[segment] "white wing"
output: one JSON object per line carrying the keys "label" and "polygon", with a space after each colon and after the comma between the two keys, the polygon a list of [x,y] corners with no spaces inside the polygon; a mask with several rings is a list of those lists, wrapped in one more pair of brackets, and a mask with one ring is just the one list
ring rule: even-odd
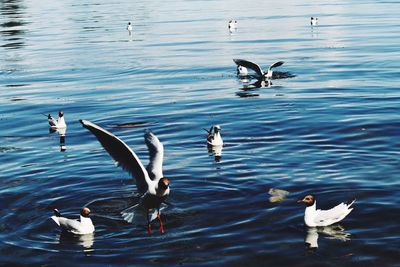
{"label": "white wing", "polygon": [[97,125],[86,120],[80,120],[81,124],[91,132],[93,133],[104,148],[118,164],[120,166],[131,174],[135,178],[137,187],[139,192],[142,193],[146,192],[151,181],[147,172],[137,155],[131,150],[127,144],[113,134],[104,129]]}
{"label": "white wing", "polygon": [[158,180],[163,177],[163,171],[162,173],[164,150],[163,145],[159,140],[151,131],[147,130],[145,133],[144,138],[149,151],[149,163],[147,167],[147,170],[149,175],[152,180]]}
{"label": "white wing", "polygon": [[353,202],[349,204],[341,203],[338,205],[328,210],[319,210],[321,209],[316,210],[316,213],[315,220],[318,225],[326,226],[340,221],[348,215],[348,214],[354,209],[349,207],[355,202],[353,200]]}
{"label": "white wing", "polygon": [[233,59],[234,62],[239,66],[243,66],[252,70],[255,72],[261,77],[265,74],[264,73],[258,64],[245,60],[241,59]]}

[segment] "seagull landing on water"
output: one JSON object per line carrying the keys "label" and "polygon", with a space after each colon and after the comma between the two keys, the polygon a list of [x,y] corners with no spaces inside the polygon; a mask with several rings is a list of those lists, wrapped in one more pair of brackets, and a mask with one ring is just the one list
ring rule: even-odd
{"label": "seagull landing on water", "polygon": [[276,62],[269,66],[268,70],[263,71],[258,64],[246,60],[240,59],[233,59],[233,60],[238,67],[238,71],[239,71],[239,67],[244,67],[253,70],[257,75],[259,79],[266,80],[272,79],[273,75],[273,71],[272,69],[280,66],[284,64],[284,63],[285,62],[281,61]]}
{"label": "seagull landing on water", "polygon": [[152,220],[149,216],[151,210],[156,209],[157,214],[157,218],[160,224],[160,232],[164,234],[164,227],[160,215],[160,207],[170,193],[169,180],[163,176],[162,168],[164,151],[163,145],[155,135],[147,129],[144,135],[145,142],[148,148],[150,161],[146,169],[132,149],[118,137],[97,125],[86,120],[80,120],[81,124],[93,134],[94,134],[103,147],[110,155],[123,169],[127,171],[135,178],[138,191],[142,195],[139,204],[141,208],[145,209],[147,217],[147,228],[150,235],[151,231],[151,222]]}
{"label": "seagull landing on water", "polygon": [[207,144],[213,146],[223,146],[223,141],[221,135],[221,129],[219,125],[214,125],[209,130],[203,129],[206,130],[208,134],[207,137]]}
{"label": "seagull landing on water", "polygon": [[86,234],[90,234],[94,232],[95,228],[89,216],[90,214],[90,209],[86,207],[84,207],[81,211],[79,220],[65,218],[61,214],[57,209],[54,209],[54,215],[50,218],[52,219],[56,222],[58,226],[60,226],[63,231],[66,231],[75,234],[83,235]]}
{"label": "seagull landing on water", "polygon": [[54,118],[49,114],[47,116],[49,124],[52,129],[65,129],[67,126],[65,122],[64,116],[64,112],[63,111],[59,111],[58,116],[59,116],[57,120]]}
{"label": "seagull landing on water", "polygon": [[311,26],[315,26],[318,25],[318,18],[311,17],[311,18],[310,22]]}
{"label": "seagull landing on water", "polygon": [[306,207],[305,211],[304,220],[305,224],[309,227],[315,227],[328,226],[338,222],[344,219],[353,209],[351,206],[355,201],[355,200],[348,204],[342,203],[328,210],[324,210],[316,209],[316,198],[312,195],[307,195],[303,199],[296,201],[299,203],[305,203],[307,207]]}

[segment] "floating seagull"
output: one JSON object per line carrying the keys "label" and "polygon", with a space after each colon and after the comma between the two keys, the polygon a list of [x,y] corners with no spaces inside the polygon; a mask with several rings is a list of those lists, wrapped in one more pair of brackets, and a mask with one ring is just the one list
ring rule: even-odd
{"label": "floating seagull", "polygon": [[265,71],[262,70],[258,64],[246,60],[240,59],[233,59],[233,60],[238,67],[240,66],[251,69],[252,70],[257,74],[259,78],[264,80],[267,79],[271,79],[273,74],[273,73],[272,69],[280,66],[284,64],[284,63],[285,62],[281,61],[276,62],[269,66],[269,68]]}
{"label": "floating seagull", "polygon": [[231,32],[236,30],[237,28],[237,21],[235,20],[230,20],[228,23],[228,28]]}
{"label": "floating seagull", "polygon": [[133,27],[131,23],[132,22],[128,22],[127,29],[129,33],[130,36],[131,34],[132,30],[133,32]]}
{"label": "floating seagull", "polygon": [[221,131],[221,129],[219,125],[214,125],[209,130],[203,129],[208,133],[207,137],[207,141],[208,145],[215,146],[221,146],[223,145],[223,141],[220,133]]}
{"label": "floating seagull", "polygon": [[89,216],[90,214],[90,209],[86,207],[85,207],[81,209],[80,215],[80,219],[79,220],[64,218],[66,217],[62,217],[61,213],[56,209],[54,209],[54,215],[50,218],[52,219],[56,222],[58,226],[60,226],[62,230],[76,234],[82,235],[86,234],[90,234],[94,232],[95,228]]}
{"label": "floating seagull", "polygon": [[318,25],[318,18],[311,17],[311,18],[310,22],[311,26],[315,26]]}
{"label": "floating seagull", "polygon": [[342,203],[328,210],[324,210],[316,209],[316,201],[314,195],[307,195],[301,200],[296,201],[299,203],[305,203],[307,207],[306,207],[305,211],[304,220],[305,224],[309,227],[313,227],[328,226],[338,222],[344,219],[353,209],[351,206],[355,201],[355,200],[348,204]]}
{"label": "floating seagull", "polygon": [[64,112],[63,111],[59,111],[58,115],[59,115],[58,119],[53,118],[49,113],[48,116],[47,116],[49,124],[52,129],[65,129],[67,126],[65,122],[64,116]]}
{"label": "floating seagull", "polygon": [[152,219],[149,216],[151,210],[156,209],[157,213],[157,218],[160,224],[159,232],[164,233],[164,227],[160,215],[160,206],[166,199],[170,192],[169,184],[169,180],[163,176],[162,166],[163,162],[163,156],[164,152],[163,145],[155,135],[147,129],[144,135],[145,142],[148,148],[150,160],[146,170],[137,155],[129,147],[129,146],[116,136],[97,125],[86,120],[80,120],[81,124],[96,136],[98,140],[105,149],[111,156],[122,168],[130,173],[135,179],[138,190],[142,195],[139,205],[146,210],[148,232],[151,233],[151,223]]}

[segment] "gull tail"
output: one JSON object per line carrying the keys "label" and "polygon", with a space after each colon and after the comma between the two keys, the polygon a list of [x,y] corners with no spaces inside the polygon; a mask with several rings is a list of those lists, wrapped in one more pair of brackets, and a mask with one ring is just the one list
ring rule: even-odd
{"label": "gull tail", "polygon": [[61,213],[57,210],[59,209],[54,209],[54,214],[55,215],[51,216],[51,220],[52,218],[54,222],[59,226],[60,226],[59,216],[60,217],[61,217]]}

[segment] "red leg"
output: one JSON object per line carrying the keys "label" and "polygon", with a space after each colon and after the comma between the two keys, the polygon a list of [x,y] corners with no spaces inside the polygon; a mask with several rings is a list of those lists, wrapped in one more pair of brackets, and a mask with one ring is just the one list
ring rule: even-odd
{"label": "red leg", "polygon": [[148,234],[152,234],[151,224],[149,223],[147,227]]}
{"label": "red leg", "polygon": [[164,233],[164,228],[161,218],[160,214],[158,211],[157,217],[160,223],[160,228],[159,229],[160,233]]}

